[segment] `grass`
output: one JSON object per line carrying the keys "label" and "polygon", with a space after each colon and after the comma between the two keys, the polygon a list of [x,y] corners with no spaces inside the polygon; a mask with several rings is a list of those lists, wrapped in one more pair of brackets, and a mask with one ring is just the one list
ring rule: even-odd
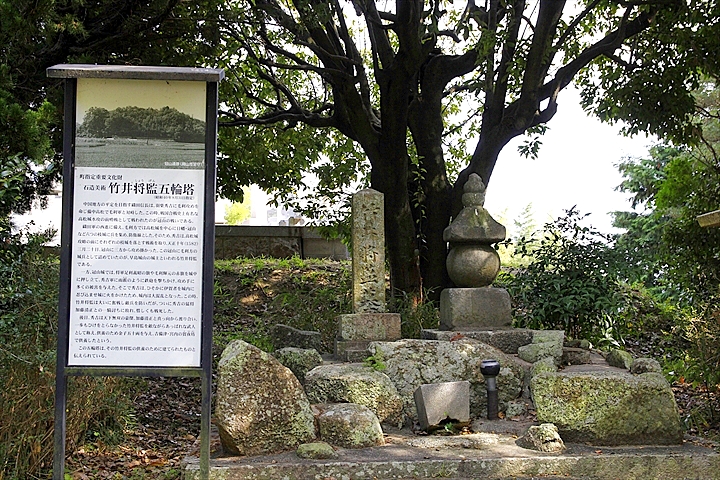
{"label": "grass", "polygon": [[350,313],[352,308],[350,295],[351,281],[349,263],[326,260],[303,260],[297,257],[286,259],[256,258],[217,261],[215,267],[214,350],[218,356],[229,341],[239,338],[253,344],[266,351],[273,348],[269,329],[276,324],[283,324],[303,330],[312,330],[321,332],[323,347],[326,353],[332,351],[336,327],[335,317],[341,313]]}

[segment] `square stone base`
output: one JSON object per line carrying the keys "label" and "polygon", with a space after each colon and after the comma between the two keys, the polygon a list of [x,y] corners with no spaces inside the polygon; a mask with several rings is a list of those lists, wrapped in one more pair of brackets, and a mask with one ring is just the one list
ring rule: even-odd
{"label": "square stone base", "polygon": [[368,357],[367,346],[372,341],[395,341],[401,339],[401,319],[400,314],[390,313],[358,313],[354,314],[345,314],[337,316],[338,324],[338,331],[335,343],[335,356],[344,361],[361,361]]}
{"label": "square stone base", "polygon": [[401,319],[400,314],[392,313],[358,313],[354,314],[345,314],[337,316],[338,324],[337,340],[341,340],[358,341],[362,340],[371,341],[395,341],[401,339]]}
{"label": "square stone base", "polygon": [[440,330],[480,330],[488,328],[510,327],[512,321],[510,296],[505,289],[490,287],[482,287],[478,288],[451,288],[441,291],[440,308]]}

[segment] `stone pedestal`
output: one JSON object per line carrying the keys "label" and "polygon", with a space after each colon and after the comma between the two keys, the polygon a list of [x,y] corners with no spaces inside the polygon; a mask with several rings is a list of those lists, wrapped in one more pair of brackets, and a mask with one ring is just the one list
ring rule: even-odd
{"label": "stone pedestal", "polygon": [[401,319],[400,314],[388,313],[356,313],[337,316],[338,324],[338,332],[335,343],[335,355],[343,361],[361,361],[368,357],[367,347],[371,341],[395,341],[401,339]]}
{"label": "stone pedestal", "polygon": [[510,328],[512,320],[510,296],[505,289],[490,287],[481,287],[477,288],[454,288],[446,289],[441,292],[440,307],[440,330],[484,330],[496,328]]}

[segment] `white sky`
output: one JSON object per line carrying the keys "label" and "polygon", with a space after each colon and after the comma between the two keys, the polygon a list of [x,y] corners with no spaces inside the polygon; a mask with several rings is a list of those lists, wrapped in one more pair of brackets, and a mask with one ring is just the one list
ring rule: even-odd
{"label": "white sky", "polygon": [[581,213],[590,213],[587,222],[602,231],[612,232],[612,217],[607,213],[618,210],[630,210],[629,196],[613,190],[623,180],[615,165],[627,156],[638,157],[645,156],[654,140],[643,136],[628,138],[621,135],[619,125],[611,126],[585,114],[581,108],[579,92],[569,87],[558,96],[558,112],[547,124],[549,129],[541,139],[542,143],[537,160],[522,157],[516,149],[526,138],[520,137],[505,147],[498,160],[487,190],[485,206],[493,216],[504,217],[506,226],[511,229],[512,223],[530,202],[538,228],[550,220],[562,215],[563,211],[575,205]]}

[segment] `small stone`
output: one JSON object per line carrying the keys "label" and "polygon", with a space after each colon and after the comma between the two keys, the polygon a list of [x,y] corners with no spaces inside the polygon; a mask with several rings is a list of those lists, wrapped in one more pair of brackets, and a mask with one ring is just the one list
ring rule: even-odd
{"label": "small stone", "polygon": [[293,347],[305,349],[314,349],[320,352],[322,348],[321,332],[300,330],[283,324],[276,324],[271,331],[272,339],[275,349],[281,349],[287,347]]}
{"label": "small stone", "polygon": [[634,360],[630,368],[630,372],[633,374],[639,374],[651,372],[658,373],[662,373],[662,368],[659,362],[651,358],[642,357]]}
{"label": "small stone", "polygon": [[587,350],[591,349],[592,345],[588,340],[584,339],[572,339],[565,341],[565,347],[574,348],[579,348]]}
{"label": "small stone", "polygon": [[329,404],[321,406],[323,410],[317,418],[320,434],[323,441],[346,448],[365,448],[384,444],[384,439],[378,418],[371,410],[364,406],[350,403],[342,404]]}
{"label": "small stone", "polygon": [[331,445],[325,442],[312,442],[310,443],[301,444],[296,451],[296,455],[301,458],[308,459],[332,459],[337,458],[337,454]]}
{"label": "small stone", "polygon": [[611,349],[606,358],[607,363],[611,366],[628,370],[630,369],[634,360],[631,354],[623,350],[617,349]]}
{"label": "small stone", "polygon": [[565,450],[565,445],[559,434],[557,427],[551,423],[542,423],[544,424],[531,426],[525,435],[517,439],[516,444],[523,448],[549,453],[559,453]]}
{"label": "small stone", "polygon": [[532,343],[540,343],[551,342],[558,343],[563,346],[564,342],[564,338],[565,334],[563,330],[533,330],[533,334]]}
{"label": "small stone", "polygon": [[352,403],[362,405],[369,408],[384,423],[399,425],[403,424],[403,402],[395,386],[387,375],[370,367],[360,364],[332,364],[319,366],[307,373],[306,378],[305,390],[311,403]]}

